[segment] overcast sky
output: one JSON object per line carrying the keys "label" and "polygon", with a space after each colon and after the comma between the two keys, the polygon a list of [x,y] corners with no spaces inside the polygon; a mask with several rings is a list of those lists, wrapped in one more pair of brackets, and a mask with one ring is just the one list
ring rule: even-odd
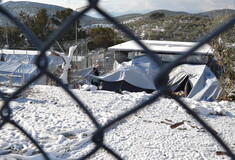
{"label": "overcast sky", "polygon": [[[161,9],[163,9],[175,11],[183,11],[191,13],[196,13],[213,10],[218,9],[235,9],[235,0],[100,0],[99,3],[101,7],[106,9],[109,13],[112,13],[116,15],[116,13],[146,13],[150,11]],[[68,8],[76,9],[87,5],[87,0],[32,0],[30,1],[35,2],[51,4],[62,6]],[[90,11],[90,15],[94,15],[97,13],[91,12]],[[2,3],[9,1],[9,0],[2,0]],[[24,0],[10,0],[12,1],[24,1]],[[29,1],[30,0],[26,0],[25,1]]]}

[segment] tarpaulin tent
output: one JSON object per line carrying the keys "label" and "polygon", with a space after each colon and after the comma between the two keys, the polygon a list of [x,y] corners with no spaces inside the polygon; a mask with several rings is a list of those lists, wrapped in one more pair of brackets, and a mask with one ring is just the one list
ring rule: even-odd
{"label": "tarpaulin tent", "polygon": [[[106,75],[100,76],[89,75],[93,78],[99,79],[102,83],[102,89],[107,90],[114,91],[125,90],[133,92],[145,91],[150,92],[157,90],[158,86],[154,83],[154,79],[157,75],[159,69],[157,65],[150,60],[147,56],[143,56],[121,64],[116,63],[114,66],[114,71]],[[197,100],[202,100],[211,101],[215,100],[219,97],[221,93],[221,89],[218,80],[214,74],[210,69],[210,68],[205,65],[191,64],[183,64],[173,69],[169,76],[169,80],[168,84],[170,89],[174,92],[187,85],[188,87],[188,92],[186,96]]]}
{"label": "tarpaulin tent", "polygon": [[190,86],[190,90],[191,89],[188,93],[187,98],[192,98],[198,100],[214,101],[215,100],[221,95],[221,89],[218,80],[214,74],[210,69],[210,68],[205,65],[201,65],[183,64],[173,69],[173,70],[169,75],[169,80],[168,84],[169,86],[172,91],[176,91],[179,87],[185,86],[185,85],[187,81]]}
{"label": "tarpaulin tent", "polygon": [[[5,53],[1,54],[1,61],[8,62],[8,61],[10,62],[14,62],[26,64],[35,64],[36,60],[38,56],[39,55],[35,55],[19,54],[3,54]],[[49,67],[54,67],[62,64],[63,63],[63,59],[62,58],[57,56],[49,55],[48,57],[47,55]]]}
{"label": "tarpaulin tent", "polygon": [[[35,64],[37,56],[39,55],[31,54],[6,54],[2,53],[0,56],[1,60],[0,61],[0,74],[2,74],[0,78],[0,82],[3,83],[7,83],[8,80],[9,82],[9,76],[6,75],[14,75],[21,76],[22,78],[13,76],[12,77],[13,83],[17,83],[18,84],[22,83],[22,79],[23,78],[23,83],[30,81],[28,80],[34,77],[38,74],[39,70]],[[49,69],[54,68],[60,65],[62,65],[63,61],[61,57],[49,55],[47,56],[48,60],[48,67]],[[42,78],[35,82],[35,84],[46,84],[46,79],[44,75]]]}
{"label": "tarpaulin tent", "polygon": [[135,59],[129,62],[115,65],[116,67],[114,72],[110,74],[107,74],[102,76],[98,76],[90,75],[92,77],[98,79],[103,82],[102,83],[102,89],[106,90],[115,91],[125,90],[133,92],[137,92],[142,91],[151,92],[155,90],[156,90],[156,88],[154,82],[154,77],[156,76],[157,72],[157,65],[150,60],[147,56],[143,56]]}
{"label": "tarpaulin tent", "polygon": [[[21,78],[17,77],[13,78],[13,83],[17,83],[18,84],[22,83],[22,78],[23,78],[23,83],[25,83],[31,78],[37,75],[38,71],[36,66],[32,64],[26,64],[15,62],[4,62],[0,61],[0,74],[3,75],[14,75],[23,76]],[[7,81],[8,76],[1,76],[0,81],[2,82]]]}
{"label": "tarpaulin tent", "polygon": [[99,79],[103,82],[102,85],[102,89],[107,90],[115,91],[126,90],[133,92],[137,92],[142,91],[150,92],[156,90],[156,88],[153,82],[148,78],[146,74],[137,67],[135,66],[126,66],[122,68],[121,68],[113,73],[105,76],[103,77],[99,77]]}

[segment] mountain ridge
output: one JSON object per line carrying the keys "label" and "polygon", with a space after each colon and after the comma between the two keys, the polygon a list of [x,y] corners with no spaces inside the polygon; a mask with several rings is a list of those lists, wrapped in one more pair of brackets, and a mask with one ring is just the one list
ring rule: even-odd
{"label": "mountain ridge", "polygon": [[[47,12],[50,17],[54,16],[57,10],[58,11],[66,9],[67,8],[55,5],[40,3],[36,2],[20,1],[16,2],[11,1],[7,2],[0,5],[11,12],[13,16],[17,17],[21,11],[22,11],[31,16],[33,16],[37,14],[38,12],[39,11],[44,8],[47,9]],[[81,26],[90,25],[94,23],[89,23],[92,21],[98,23],[99,19],[89,16],[85,15],[81,18]],[[1,14],[0,15],[0,26],[4,26],[6,23],[4,25],[4,21],[8,21],[6,20],[8,19]],[[76,13],[76,11],[73,12]]]}
{"label": "mountain ridge", "polygon": [[[37,12],[43,8],[47,9],[48,13],[49,16],[53,16],[56,12],[57,11],[62,10],[67,8],[55,5],[40,3],[36,2],[20,1],[16,2],[11,1],[1,4],[1,6],[10,11],[13,15],[17,17],[21,10],[32,16],[36,14]],[[118,16],[112,16],[115,18],[119,21],[125,21],[132,18],[144,16],[148,16],[156,12],[164,13],[166,17],[167,16],[186,15],[206,16],[211,17],[218,16],[222,16],[226,14],[234,14],[235,16],[235,10],[231,9],[227,9],[215,10],[198,13],[190,13],[182,11],[175,11],[159,9],[160,10],[156,10],[145,13],[134,13],[126,14]],[[99,23],[110,23],[104,18],[96,18],[91,16],[85,15],[80,20],[82,26],[86,26]],[[0,14],[0,26],[2,26],[6,25],[7,21],[6,17],[5,17]]]}

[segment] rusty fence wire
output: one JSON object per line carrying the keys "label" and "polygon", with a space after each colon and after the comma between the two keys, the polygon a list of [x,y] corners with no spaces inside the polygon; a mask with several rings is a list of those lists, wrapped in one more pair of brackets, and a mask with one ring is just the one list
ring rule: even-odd
{"label": "rusty fence wire", "polygon": [[[86,113],[96,128],[94,135],[92,136],[92,140],[96,147],[83,157],[76,157],[79,159],[86,159],[95,154],[98,150],[103,149],[113,156],[117,159],[123,159],[120,155],[116,153],[116,151],[109,147],[104,143],[104,136],[108,129],[118,122],[122,120],[144,108],[148,105],[156,101],[160,96],[164,95],[168,95],[177,102],[209,132],[214,139],[223,147],[227,154],[231,159],[235,159],[235,155],[233,154],[231,150],[221,138],[216,134],[212,128],[193,111],[183,102],[179,98],[168,91],[167,86],[168,79],[168,75],[173,68],[179,65],[181,60],[187,57],[204,44],[210,42],[211,40],[235,25],[235,17],[233,17],[225,23],[203,38],[199,42],[199,43],[186,52],[184,53],[173,62],[169,63],[167,66],[163,66],[160,59],[139,40],[129,29],[122,25],[115,19],[110,16],[110,15],[100,8],[98,4],[99,0],[88,0],[89,5],[80,12],[68,19],[65,23],[60,26],[57,31],[53,33],[46,43],[41,43],[37,38],[30,30],[8,11],[1,6],[0,7],[0,13],[4,15],[23,31],[34,43],[37,47],[37,48],[41,53],[38,57],[36,61],[37,66],[40,71],[38,75],[32,79],[16,91],[13,94],[10,98],[6,98],[2,92],[0,92],[0,97],[4,102],[3,106],[1,106],[0,115],[1,116],[0,123],[0,129],[6,124],[11,124],[22,132],[37,148],[46,160],[50,159],[49,157],[43,149],[24,129],[24,128],[19,125],[15,121],[11,119],[11,109],[9,104],[16,96],[20,94],[31,84],[40,78],[45,75],[49,77],[53,80],[65,90],[69,96],[73,98],[81,109]],[[46,51],[50,49],[50,47],[74,21],[79,20],[87,12],[92,9],[96,10],[101,15],[112,23],[123,32],[136,42],[138,45],[142,47],[146,54],[152,58],[161,68],[159,73],[154,82],[160,86],[159,91],[152,95],[149,99],[134,107],[134,108],[112,120],[108,124],[104,125],[99,124],[98,122],[82,101],[72,93],[68,87],[62,83],[60,79],[57,78],[47,69],[48,65],[48,60],[46,55]]]}

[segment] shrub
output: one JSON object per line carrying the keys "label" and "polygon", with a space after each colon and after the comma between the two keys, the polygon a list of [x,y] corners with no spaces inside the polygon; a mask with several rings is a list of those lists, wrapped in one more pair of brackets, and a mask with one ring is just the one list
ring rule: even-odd
{"label": "shrub", "polygon": [[156,12],[149,15],[151,16],[148,16],[152,19],[157,19],[165,17],[165,14],[160,12]]}
{"label": "shrub", "polygon": [[[219,79],[221,86],[225,92],[225,95],[226,99],[230,100],[235,101],[235,95],[233,95],[233,93],[235,90],[235,48],[233,48],[227,43],[225,43],[226,39],[225,37],[222,36],[220,36],[220,37],[216,39],[212,41],[212,45],[215,50],[216,56],[218,63],[222,69],[221,72],[220,78]],[[222,39],[223,39],[223,43],[222,40]],[[224,38],[220,38],[222,37]]]}

